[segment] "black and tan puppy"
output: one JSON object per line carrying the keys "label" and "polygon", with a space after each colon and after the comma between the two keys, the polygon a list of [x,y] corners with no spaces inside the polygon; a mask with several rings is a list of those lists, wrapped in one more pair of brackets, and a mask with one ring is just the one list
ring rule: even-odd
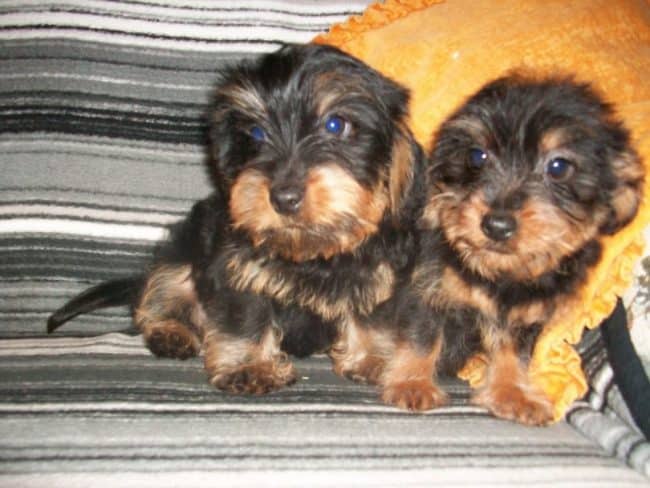
{"label": "black and tan puppy", "polygon": [[396,323],[395,347],[381,379],[383,400],[411,410],[425,410],[445,402],[445,395],[435,383],[436,371],[456,372],[471,353],[484,352],[489,361],[484,385],[473,395],[473,403],[487,407],[494,415],[528,424],[544,424],[552,419],[551,403],[528,381],[527,364],[535,340],[542,327],[562,316],[576,303],[576,292],[585,279],[587,270],[598,261],[601,250],[600,237],[616,232],[635,216],[641,195],[643,170],[625,129],[615,120],[611,109],[587,86],[565,79],[537,80],[515,75],[491,82],[472,97],[440,127],[430,156],[432,163],[428,175],[429,195],[420,224],[420,246],[409,284],[400,288],[392,300],[380,308],[373,319],[386,330]]}
{"label": "black and tan puppy", "polygon": [[[213,196],[197,204],[143,279],[133,318],[151,350],[158,355],[183,358],[203,352],[210,381],[220,389],[237,393],[263,393],[293,382],[296,376],[286,353],[305,355],[318,350],[330,353],[337,373],[363,381],[375,381],[382,362],[364,351],[368,332],[358,322],[391,296],[397,277],[409,264],[413,243],[412,229],[424,193],[422,155],[406,124],[408,92],[359,61],[329,46],[289,46],[254,61],[243,62],[222,74],[211,113],[213,161],[210,170],[216,191]],[[85,311],[103,303],[116,304],[101,295],[108,285],[102,285],[56,313],[50,321],[51,330],[81,309]]]}

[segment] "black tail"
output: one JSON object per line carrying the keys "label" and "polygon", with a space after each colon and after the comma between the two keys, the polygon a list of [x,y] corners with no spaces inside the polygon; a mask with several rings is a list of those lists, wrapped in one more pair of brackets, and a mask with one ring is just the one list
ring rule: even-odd
{"label": "black tail", "polygon": [[52,314],[49,318],[47,324],[47,332],[51,333],[66,322],[75,317],[82,314],[88,313],[97,309],[133,304],[134,301],[139,291],[143,280],[142,276],[139,275],[115,280],[102,283],[84,291],[72,299]]}

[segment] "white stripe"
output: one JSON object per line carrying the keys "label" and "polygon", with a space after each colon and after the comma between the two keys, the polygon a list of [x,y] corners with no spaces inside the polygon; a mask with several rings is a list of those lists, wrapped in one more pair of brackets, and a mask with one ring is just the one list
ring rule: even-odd
{"label": "white stripe", "polygon": [[[133,47],[140,49],[164,49],[172,51],[192,51],[210,53],[240,53],[245,52],[257,54],[271,52],[277,49],[276,44],[235,42],[229,43],[207,43],[190,41],[176,40],[149,39],[98,33],[94,32],[83,32],[54,30],[4,31],[0,30],[0,41],[18,41],[40,39],[65,39]],[[290,36],[276,36],[277,42],[303,43],[308,41],[315,36],[309,33]]]}
{"label": "white stripe", "polygon": [[16,219],[0,220],[0,233],[15,234],[48,234],[71,235],[86,237],[98,237],[102,238],[147,241],[160,241],[168,235],[167,229],[163,227],[144,225],[120,224],[81,222],[72,220],[60,219],[28,218],[24,219]]}
{"label": "white stripe", "polygon": [[[279,404],[258,403],[260,404],[238,403],[233,396],[232,400],[224,403],[192,404],[188,403],[173,403],[175,404],[131,401],[123,402],[60,402],[52,403],[42,402],[31,404],[4,402],[0,403],[0,412],[36,412],[47,413],[51,412],[98,411],[108,411],[115,410],[128,411],[175,412],[179,410],[206,413],[236,410],[242,412],[272,413],[311,412],[350,412],[404,414],[405,412],[390,406],[366,404],[362,405],[330,403],[303,403],[298,400],[292,400],[291,403]],[[451,407],[440,407],[430,411],[418,412],[417,416],[434,416],[447,413],[460,414],[483,414],[488,415],[484,409],[472,406],[455,406]]]}
{"label": "white stripe", "polygon": [[[180,2],[153,0],[150,5],[145,5],[146,2],[117,4],[94,0],[68,1],[64,4],[59,0],[46,1],[38,0],[21,0],[17,2],[2,2],[2,9],[25,9],[32,5],[41,8],[51,6],[69,9],[78,8],[97,11],[103,14],[134,14],[145,15],[151,18],[172,17],[181,21],[210,19],[228,21],[238,20],[255,21],[261,20],[290,21],[300,20],[304,23],[310,21],[334,22],[342,20],[345,12],[362,12],[369,2],[365,1],[336,0],[304,2],[294,1],[273,1],[263,0],[253,1],[239,0],[235,3],[231,0],[216,0]],[[25,11],[24,16],[31,15]]]}
{"label": "white stripe", "polygon": [[175,466],[170,462],[169,469],[159,472],[150,471],[143,467],[141,471],[121,471],[117,465],[114,471],[93,471],[89,467],[82,472],[65,471],[62,467],[59,472],[41,472],[25,474],[0,474],[1,486],[14,486],[24,488],[85,488],[91,486],[95,488],[169,488],[182,486],[203,487],[225,486],[232,488],[279,488],[374,487],[430,488],[435,487],[504,487],[541,486],[557,488],[580,488],[614,486],[621,488],[647,486],[647,481],[635,472],[623,466],[612,466],[556,464],[541,467],[532,465],[503,467],[472,465],[472,458],[468,456],[463,467],[451,466],[410,469],[373,469],[267,470],[251,469],[246,471],[227,466],[220,470],[191,471],[180,462]]}
{"label": "white stripe", "polygon": [[0,341],[0,357],[19,356],[56,356],[68,354],[90,353],[97,354],[123,354],[143,356],[152,355],[144,345],[141,336],[129,336],[117,333],[110,333],[104,335],[88,338],[66,338],[50,337],[42,339],[13,339]]}
{"label": "white stripe", "polygon": [[159,213],[106,210],[76,206],[47,205],[35,204],[21,204],[17,205],[4,205],[0,206],[0,216],[7,215],[35,215],[59,217],[72,217],[114,221],[133,221],[140,222],[151,225],[169,225],[179,220],[179,216]]}

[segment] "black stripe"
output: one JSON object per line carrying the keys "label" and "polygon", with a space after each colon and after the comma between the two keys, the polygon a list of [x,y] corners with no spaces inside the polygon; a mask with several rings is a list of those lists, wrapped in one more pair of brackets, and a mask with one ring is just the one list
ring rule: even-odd
{"label": "black stripe", "polygon": [[[0,92],[0,102],[6,102],[0,108],[15,110],[19,108],[36,111],[40,108],[51,109],[63,108],[70,109],[67,103],[74,104],[72,109],[79,109],[80,103],[96,102],[98,106],[105,106],[109,104],[120,105],[127,105],[134,108],[140,108],[149,115],[152,110],[164,111],[172,113],[186,112],[203,114],[208,103],[208,96],[207,91],[212,85],[213,79],[204,84],[196,84],[197,91],[205,90],[205,103],[197,103],[151,99],[144,99],[140,97],[133,97],[91,93],[74,90],[36,90],[28,91],[20,90]],[[107,110],[94,109],[100,112],[111,112]],[[29,99],[29,104],[24,103],[23,99]],[[119,114],[125,111],[113,110]],[[137,114],[139,110],[132,110]],[[139,80],[133,80],[136,84]]]}
{"label": "black stripe", "polygon": [[[77,114],[72,114],[68,111],[58,111],[45,112],[36,110],[31,113],[4,115],[0,114],[4,118],[0,133],[20,133],[43,132],[61,134],[70,134],[119,138],[130,140],[145,140],[163,143],[205,145],[207,126],[198,120],[166,117],[134,117],[127,113],[76,110]],[[184,124],[185,130],[177,128]]]}
{"label": "black stripe", "polygon": [[650,382],[631,341],[627,324],[626,311],[622,302],[619,298],[616,307],[612,314],[601,324],[600,330],[607,349],[608,356],[613,370],[616,383],[627,405],[629,410],[637,425],[644,434],[646,438],[650,438]]}
{"label": "black stripe", "polygon": [[133,271],[133,267],[127,267],[119,268],[106,263],[107,267],[89,267],[65,265],[44,267],[42,266],[34,267],[30,266],[20,267],[14,269],[0,270],[0,275],[3,280],[13,279],[19,281],[30,281],[41,280],[46,277],[51,281],[64,280],[74,280],[74,282],[91,282],[100,281],[106,279],[119,278],[128,275]]}
{"label": "black stripe", "polygon": [[[39,56],[27,55],[15,55],[3,56],[0,53],[0,61],[13,61],[17,60],[30,61],[55,60],[64,61],[82,62],[92,64],[100,64],[114,66],[145,69],[145,70],[166,71],[173,73],[180,71],[191,73],[215,74],[221,66],[232,63],[236,59],[245,57],[246,55],[233,59],[233,56],[227,56],[223,60],[218,58],[218,54],[209,60],[212,62],[219,61],[219,64],[209,65],[203,68],[198,66],[175,66],[168,64],[159,64],[139,63],[96,57],[90,57],[81,55],[75,56],[73,54],[67,55],[63,55],[58,51],[51,53],[43,52]],[[254,57],[254,54],[248,53],[248,57]]]}
{"label": "black stripe", "polygon": [[[5,41],[3,48],[0,52],[0,59],[12,61],[16,59],[68,59],[78,61],[86,61],[92,64],[98,63],[122,65],[135,67],[174,71],[197,72],[216,72],[219,67],[235,63],[243,59],[256,57],[260,54],[242,51],[236,52],[177,51],[164,48],[148,48],[144,56],[140,50],[114,43],[74,39],[30,39],[13,42]],[[34,50],[38,52],[38,56],[33,55]],[[93,53],[92,57],[88,56],[89,51]]]}
{"label": "black stripe", "polygon": [[[3,455],[3,461],[15,463],[41,461],[129,461],[133,460],[168,461],[183,459],[190,459],[195,462],[215,460],[221,461],[254,459],[255,461],[266,460],[285,460],[289,462],[296,460],[332,460],[345,459],[349,460],[349,452],[343,455],[329,454],[309,454],[299,451],[288,454],[265,454],[257,452],[242,454],[233,453],[208,455],[195,453],[178,455],[158,453],[149,455],[135,452],[127,452],[123,454],[103,454],[93,449],[88,449],[86,455],[45,455],[41,454],[31,457],[23,457],[8,455]],[[568,463],[572,463],[578,460],[594,460],[611,459],[605,452],[576,452],[560,450],[556,452],[544,454],[510,452],[498,454],[482,451],[479,459],[494,461],[498,459],[505,461],[514,458],[519,459],[534,458],[547,461],[551,459],[560,458]],[[383,454],[366,452],[364,445],[358,451],[363,453],[363,457],[357,462],[366,462],[370,460],[410,459],[413,463],[408,463],[410,468],[416,465],[429,466],[432,460],[439,459],[465,459],[470,456],[457,453],[442,453],[438,451],[428,451],[420,453],[402,453],[397,449],[389,453]],[[519,463],[509,463],[505,462],[500,464],[480,463],[481,467],[502,467],[519,466]],[[421,458],[417,464],[414,458]]]}
{"label": "black stripe", "polygon": [[121,242],[94,240],[90,240],[86,237],[82,238],[72,237],[57,237],[53,235],[45,239],[33,237],[11,237],[11,235],[5,235],[0,240],[0,250],[5,247],[20,247],[31,248],[38,247],[47,249],[53,247],[71,247],[80,248],[89,252],[109,252],[122,251],[138,255],[148,254],[154,244],[145,244],[134,242]]}

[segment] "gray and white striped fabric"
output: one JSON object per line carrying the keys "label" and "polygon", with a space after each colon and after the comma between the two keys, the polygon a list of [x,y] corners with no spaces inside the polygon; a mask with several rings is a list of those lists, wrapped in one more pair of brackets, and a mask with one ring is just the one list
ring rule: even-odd
{"label": "gray and white striped fabric", "polygon": [[[590,383],[590,392],[584,400],[575,402],[566,415],[567,421],[585,435],[602,446],[609,453],[617,457],[650,478],[650,441],[644,437],[636,425],[614,380],[612,368],[608,360],[603,340],[599,330],[587,331],[578,347],[583,361],[583,367]],[[650,416],[650,405],[645,413]]]}
{"label": "gray and white striped fabric", "polygon": [[[44,337],[46,316],[78,291],[94,283],[139,271],[168,224],[179,219],[194,201],[210,192],[204,172],[204,114],[216,71],[226,63],[275,49],[283,42],[302,42],[365,7],[366,1],[196,0],[83,0],[51,1],[0,1],[0,487],[175,486],[527,486],[647,486],[647,479],[613,455],[613,450],[563,423],[539,430],[496,420],[467,403],[468,391],[459,381],[447,381],[453,404],[426,415],[409,415],[380,404],[373,389],[336,378],[324,357],[297,362],[302,378],[296,386],[262,398],[228,397],[209,387],[199,359],[182,362],[152,358],[137,337],[114,332],[131,328],[127,309],[108,310],[74,320],[53,337]],[[580,428],[584,425],[576,411],[569,419]],[[642,473],[648,463],[634,461],[630,463]]]}
{"label": "gray and white striped fabric", "polygon": [[453,400],[451,405],[426,415],[407,414],[378,403],[374,389],[336,378],[326,357],[296,362],[301,379],[295,386],[264,397],[231,397],[215,391],[206,382],[199,359],[182,362],[150,357],[137,338],[115,334],[85,339],[17,339],[0,347],[0,486],[42,486],[43,480],[50,486],[289,486],[530,486],[648,486],[646,480],[564,422],[548,428],[531,428],[493,419],[483,411],[467,404],[468,390],[462,383],[449,380],[444,383]]}
{"label": "gray and white striped fabric", "polygon": [[[217,72],[225,63],[278,48],[282,42],[307,42],[330,25],[362,11],[368,1],[202,1],[148,0],[138,1],[74,0],[66,1],[0,1],[0,241],[0,337],[22,337],[43,334],[46,315],[84,287],[102,280],[127,275],[143,267],[154,243],[164,236],[165,226],[181,218],[192,202],[210,192],[204,170],[205,112]],[[81,335],[117,330],[130,326],[127,312],[111,310],[85,317],[62,329],[62,334]]]}

